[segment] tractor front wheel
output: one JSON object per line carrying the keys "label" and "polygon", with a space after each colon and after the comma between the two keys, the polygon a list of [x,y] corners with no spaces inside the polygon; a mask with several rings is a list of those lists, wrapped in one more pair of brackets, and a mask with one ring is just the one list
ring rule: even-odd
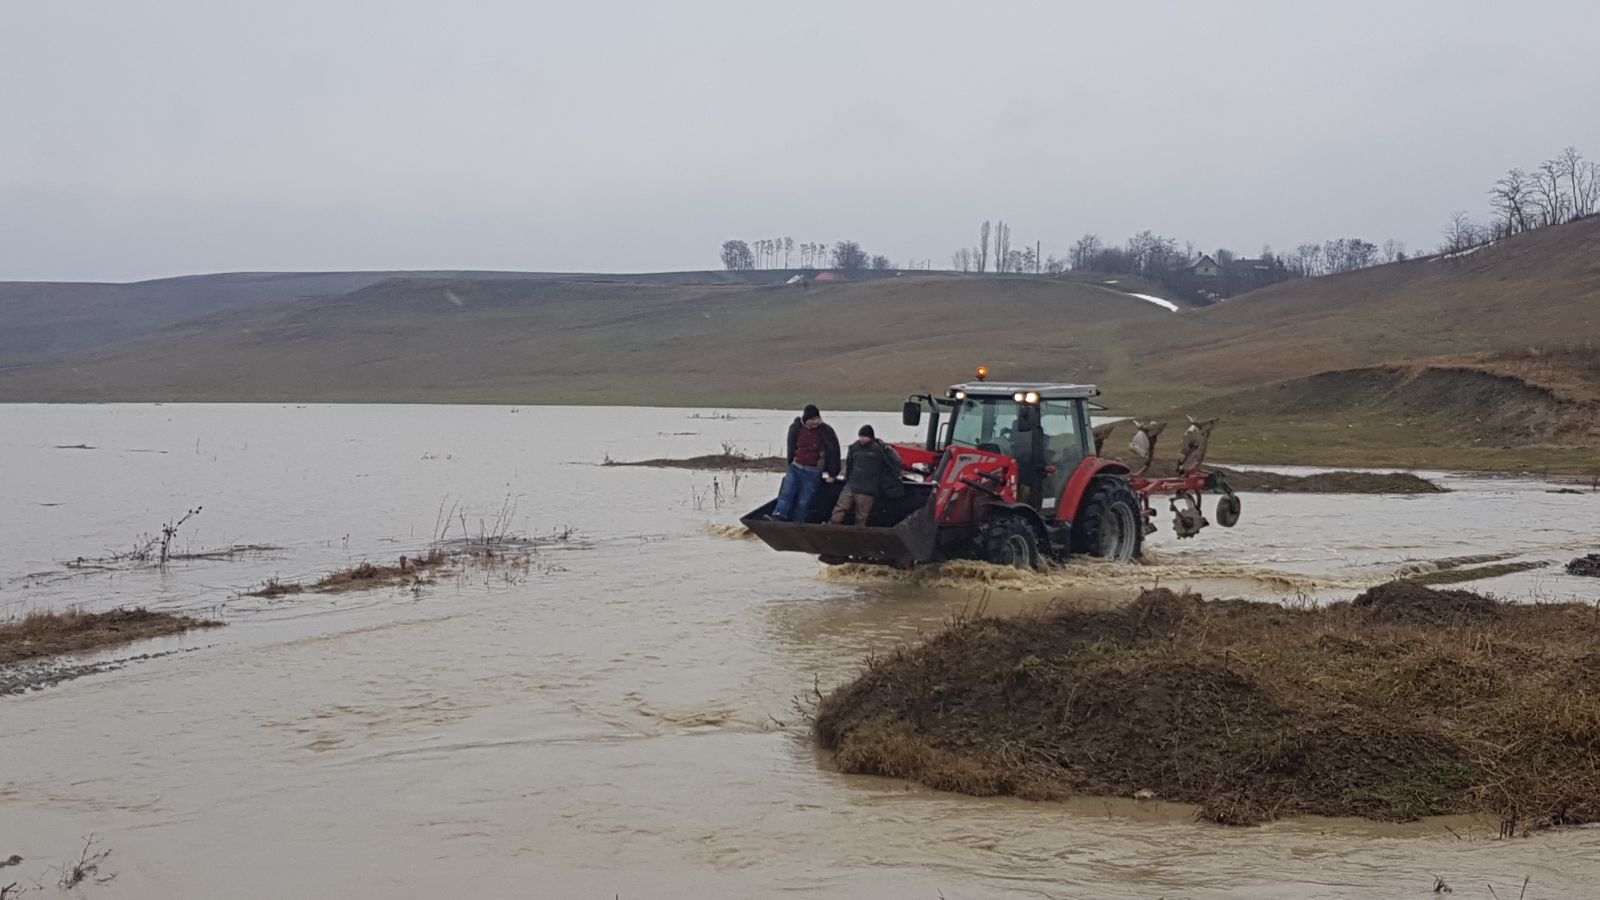
{"label": "tractor front wheel", "polygon": [[1040,557],[1037,533],[1029,524],[1015,515],[1003,515],[992,518],[980,528],[978,539],[983,559],[994,564],[1018,568],[1033,569],[1039,567]]}
{"label": "tractor front wheel", "polygon": [[1127,480],[1119,477],[1101,477],[1093,481],[1074,518],[1072,540],[1074,552],[1102,557],[1115,562],[1129,562],[1141,555],[1144,532],[1140,498]]}

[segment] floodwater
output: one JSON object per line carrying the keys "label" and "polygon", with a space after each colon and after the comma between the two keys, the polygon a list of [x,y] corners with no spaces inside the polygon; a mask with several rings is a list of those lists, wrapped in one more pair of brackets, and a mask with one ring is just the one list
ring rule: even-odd
{"label": "floodwater", "polygon": [[[22,881],[75,854],[90,832],[109,849],[114,882],[80,888],[91,897],[908,897],[1426,897],[1442,875],[1460,897],[1538,897],[1586,897],[1600,879],[1600,834],[1583,829],[1501,842],[1489,824],[1465,820],[1400,827],[1304,820],[1242,830],[1192,823],[1185,808],[1112,799],[1040,804],[939,794],[887,780],[840,776],[810,745],[793,705],[847,678],[866,655],[915,639],[966,607],[1005,613],[1062,594],[1118,597],[1154,581],[1223,596],[1341,598],[1385,577],[1452,558],[1492,556],[1551,565],[1472,586],[1527,600],[1600,597],[1600,583],[1560,575],[1559,563],[1595,547],[1598,496],[1551,495],[1540,480],[1443,476],[1452,494],[1415,497],[1246,496],[1241,525],[1179,543],[1165,530],[1150,543],[1155,564],[1136,571],[1084,565],[1032,581],[978,568],[913,579],[877,570],[835,570],[717,532],[775,491],[776,475],[746,476],[736,488],[728,474],[598,466],[602,460],[715,453],[725,441],[762,455],[780,448],[788,413],[639,409],[370,406],[0,406],[0,617],[38,609],[134,605],[220,617],[229,627],[122,648],[97,659],[151,658],[0,701],[0,859],[20,853]],[[519,563],[470,567],[425,588],[261,599],[239,596],[271,577],[300,581],[365,560],[379,562],[507,521],[518,534],[551,539]],[[172,543],[181,552],[255,543],[276,549],[152,568],[63,568],[62,561],[106,557],[199,505]],[[883,434],[905,436],[890,415],[833,414],[841,434],[871,420]]]}

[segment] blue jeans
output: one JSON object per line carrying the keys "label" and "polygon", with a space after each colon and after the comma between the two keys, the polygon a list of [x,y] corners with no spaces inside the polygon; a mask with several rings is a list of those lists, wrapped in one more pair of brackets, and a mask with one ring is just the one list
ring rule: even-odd
{"label": "blue jeans", "polygon": [[815,495],[821,484],[822,473],[820,468],[805,467],[795,463],[791,463],[782,483],[777,503],[773,513],[775,519],[787,521],[806,521]]}

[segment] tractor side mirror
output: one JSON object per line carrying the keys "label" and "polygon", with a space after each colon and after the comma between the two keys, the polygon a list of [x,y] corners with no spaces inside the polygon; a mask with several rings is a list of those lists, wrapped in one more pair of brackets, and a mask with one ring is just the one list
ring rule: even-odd
{"label": "tractor side mirror", "polygon": [[902,417],[902,421],[905,426],[914,427],[920,425],[922,414],[922,407],[921,403],[914,401],[908,401],[903,406]]}
{"label": "tractor side mirror", "polygon": [[1039,415],[1039,408],[1031,404],[1021,404],[1018,409],[1016,430],[1020,433],[1028,433],[1034,431],[1038,425]]}

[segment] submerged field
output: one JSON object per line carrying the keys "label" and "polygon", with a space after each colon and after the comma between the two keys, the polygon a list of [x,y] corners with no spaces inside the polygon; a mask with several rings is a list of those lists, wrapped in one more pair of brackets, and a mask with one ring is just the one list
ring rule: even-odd
{"label": "submerged field", "polygon": [[[1014,615],[1058,595],[1127,602],[1153,583],[1223,598],[1344,600],[1393,578],[1449,572],[1506,598],[1600,600],[1600,580],[1566,575],[1565,562],[1594,551],[1595,496],[1551,494],[1545,480],[1424,473],[1448,491],[1410,494],[1252,493],[1239,526],[1177,541],[1163,510],[1144,566],[1071,566],[1036,579],[999,567],[948,568],[939,576],[820,566],[814,558],[713,536],[777,492],[778,473],[604,466],[600,462],[779,452],[794,411],[446,406],[32,405],[0,408],[0,470],[30,474],[0,493],[0,613],[137,608],[229,623],[74,659],[9,693],[0,673],[0,858],[25,857],[0,883],[37,877],[92,833],[112,851],[117,881],[93,897],[526,896],[530,883],[555,896],[687,898],[797,894],[883,898],[1080,896],[1121,900],[1426,896],[1438,873],[1463,896],[1513,897],[1532,873],[1531,897],[1587,897],[1600,874],[1593,830],[1560,830],[1529,841],[1495,841],[1496,821],[1366,825],[1290,818],[1260,830],[1194,826],[1183,804],[1079,797],[1051,804],[932,791],[909,782],[841,774],[815,746],[792,700],[854,678],[862,659],[934,634],[982,594],[992,615]],[[201,503],[205,511],[177,529],[168,566],[96,564]],[[841,435],[871,422],[887,440],[915,440],[892,416],[826,411]],[[470,552],[488,540],[495,551],[412,577],[417,554]],[[1515,680],[1547,663],[1541,654],[1499,665]],[[332,572],[360,590],[319,591]],[[1369,678],[1382,661],[1355,656]],[[497,534],[536,538],[532,549]]]}
{"label": "submerged field", "polygon": [[1206,599],[1156,588],[1122,609],[1053,608],[1020,618],[965,618],[924,644],[869,661],[863,673],[822,700],[816,711],[815,736],[846,772],[894,776],[961,793],[1057,800],[1076,794],[1161,799],[1196,805],[1200,818],[1240,826],[1291,816],[1356,816],[1393,822],[1451,813],[1492,816],[1503,834],[1600,821],[1600,774],[1593,763],[1600,744],[1600,608],[1587,604],[1511,605],[1477,594],[1394,582],[1325,608]]}

